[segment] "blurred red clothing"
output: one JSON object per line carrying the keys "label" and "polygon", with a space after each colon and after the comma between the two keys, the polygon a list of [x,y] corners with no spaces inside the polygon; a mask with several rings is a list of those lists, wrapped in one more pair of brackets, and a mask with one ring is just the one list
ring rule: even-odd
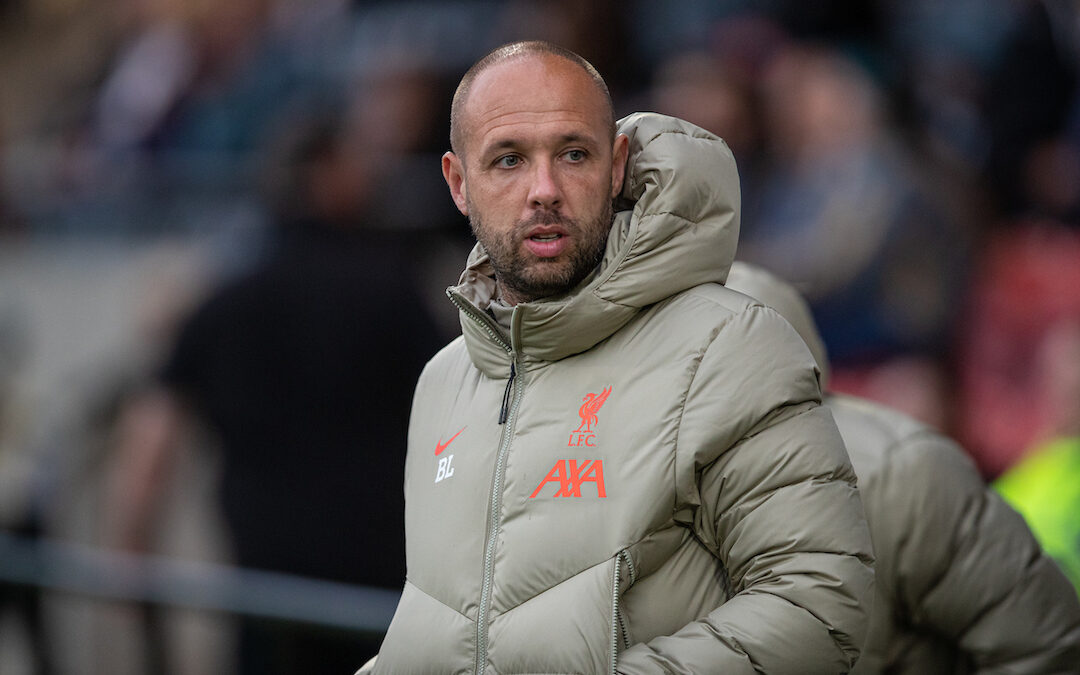
{"label": "blurred red clothing", "polygon": [[1068,366],[1047,358],[1050,340],[1057,328],[1080,320],[1080,232],[1051,222],[1028,222],[1020,227],[993,234],[982,252],[973,280],[966,320],[962,324],[958,360],[959,390],[957,433],[987,478],[995,478],[1018,459],[1024,450],[1055,432],[1067,403],[1057,400],[1061,388],[1054,383]]}

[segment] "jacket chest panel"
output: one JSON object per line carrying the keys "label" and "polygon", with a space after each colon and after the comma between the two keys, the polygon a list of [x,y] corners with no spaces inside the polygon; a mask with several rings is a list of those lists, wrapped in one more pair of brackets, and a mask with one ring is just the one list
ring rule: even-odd
{"label": "jacket chest panel", "polygon": [[406,468],[405,488],[406,548],[409,580],[444,603],[474,619],[479,596],[485,539],[493,477],[505,426],[497,423],[505,384],[474,374],[471,378],[456,378],[459,386],[451,395],[421,396],[414,403]]}
{"label": "jacket chest panel", "polygon": [[674,453],[678,424],[681,383],[671,373],[658,369],[633,375],[625,369],[595,368],[570,361],[527,374],[523,398],[515,419],[503,475],[495,566],[495,607],[509,608],[587,568],[609,559],[644,535],[670,522],[675,504]]}
{"label": "jacket chest panel", "polygon": [[[497,424],[508,382],[479,375],[442,374],[440,387],[418,398],[414,407],[406,480],[409,580],[470,617],[474,618],[485,569],[484,555],[490,532],[495,529],[492,611],[509,608],[615,556],[651,531],[670,525],[675,508],[675,451],[682,403],[695,369],[694,354],[667,344],[664,349],[623,340],[562,361],[518,373],[509,390],[508,423]],[[448,574],[447,569],[476,572]]]}

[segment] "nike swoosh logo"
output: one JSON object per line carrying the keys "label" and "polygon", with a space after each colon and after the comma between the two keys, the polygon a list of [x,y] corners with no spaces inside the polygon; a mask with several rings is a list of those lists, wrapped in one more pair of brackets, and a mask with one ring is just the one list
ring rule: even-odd
{"label": "nike swoosh logo", "polygon": [[440,455],[465,429],[467,427],[463,427],[462,429],[455,434],[448,440],[444,444],[441,441],[436,444],[435,455],[436,456]]}

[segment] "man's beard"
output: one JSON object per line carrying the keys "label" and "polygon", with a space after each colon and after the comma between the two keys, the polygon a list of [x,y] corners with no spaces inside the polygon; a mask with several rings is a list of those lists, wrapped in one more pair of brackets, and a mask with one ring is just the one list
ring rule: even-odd
{"label": "man's beard", "polygon": [[[553,212],[538,212],[529,220],[517,222],[509,233],[500,236],[490,231],[474,209],[470,209],[470,224],[474,234],[489,256],[498,283],[504,294],[510,294],[516,302],[526,302],[568,292],[588,276],[601,263],[613,219],[613,206],[606,202],[604,209],[594,221],[583,226],[576,220],[566,219]],[[529,230],[539,225],[561,225],[577,242],[558,258],[539,258],[524,251],[521,245]]]}

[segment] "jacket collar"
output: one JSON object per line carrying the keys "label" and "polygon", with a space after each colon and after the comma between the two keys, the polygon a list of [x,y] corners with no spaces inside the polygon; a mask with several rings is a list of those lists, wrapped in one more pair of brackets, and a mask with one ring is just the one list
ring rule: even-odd
{"label": "jacket collar", "polygon": [[567,294],[516,305],[507,336],[485,311],[495,294],[495,279],[486,251],[477,243],[457,284],[446,291],[459,308],[464,338],[474,364],[491,377],[507,376],[512,353],[526,369],[535,363],[555,361],[588,350],[622,327],[644,308],[702,283],[723,283],[735,254],[739,225],[739,184],[734,159],[726,144],[716,136],[681,120],[653,113],[637,113],[619,121],[618,131],[630,137],[627,176],[616,205],[617,211],[602,261],[596,271]]}

